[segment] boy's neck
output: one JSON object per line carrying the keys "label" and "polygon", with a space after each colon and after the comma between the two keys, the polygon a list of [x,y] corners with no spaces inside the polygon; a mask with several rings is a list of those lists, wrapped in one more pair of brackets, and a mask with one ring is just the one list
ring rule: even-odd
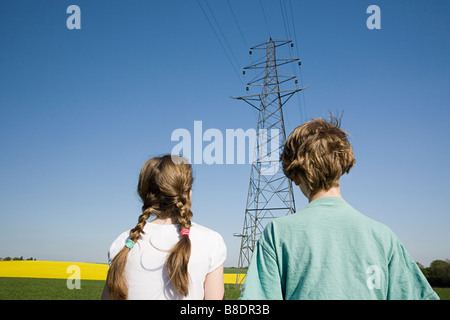
{"label": "boy's neck", "polygon": [[327,191],[322,190],[317,192],[313,196],[309,198],[309,202],[311,202],[317,199],[325,197],[338,197],[342,198],[341,191],[340,193],[340,188],[339,186],[337,187],[333,187]]}

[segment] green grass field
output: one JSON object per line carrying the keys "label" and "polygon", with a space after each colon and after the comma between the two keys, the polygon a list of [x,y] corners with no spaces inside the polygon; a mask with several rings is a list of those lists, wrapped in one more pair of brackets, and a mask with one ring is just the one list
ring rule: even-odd
{"label": "green grass field", "polygon": [[67,288],[67,280],[63,279],[49,279],[27,278],[0,278],[0,300],[91,300],[100,299],[101,294],[104,286],[105,281],[95,280],[81,280],[81,288],[71,290]]}
{"label": "green grass field", "polygon": [[[103,290],[105,281],[99,280],[81,280],[81,284],[80,289],[73,289],[71,290],[67,288],[67,280],[63,279],[49,279],[27,278],[12,278],[0,277],[0,300],[99,300]],[[240,290],[236,290],[233,284],[225,284],[225,300],[237,300],[240,294]]]}
{"label": "green grass field", "polygon": [[450,300],[450,288],[434,288],[434,291],[437,293],[441,300]]}
{"label": "green grass field", "polygon": [[[228,267],[229,268],[225,267],[224,267],[224,274],[236,274],[238,272],[238,268],[230,267],[232,268]],[[240,269],[240,273],[246,274],[247,270],[247,268],[243,268],[245,269]]]}
{"label": "green grass field", "polygon": [[[100,299],[104,286],[105,280],[81,280],[81,289],[67,289],[67,279],[61,279],[29,278],[0,277],[0,300],[96,300]],[[225,300],[236,300],[240,294],[240,290],[235,289],[233,284],[225,284]],[[224,273],[233,274],[237,272],[237,268],[224,268]],[[239,271],[242,273],[246,273],[246,269]]]}
{"label": "green grass field", "polygon": [[[0,277],[0,300],[99,300],[104,286],[104,281],[96,280],[81,280],[81,289],[67,289],[66,279],[48,279],[26,278],[12,278]],[[225,300],[237,300],[240,294],[240,290],[235,289],[233,284],[225,284]],[[436,292],[442,300],[450,300],[450,288],[435,288]]]}

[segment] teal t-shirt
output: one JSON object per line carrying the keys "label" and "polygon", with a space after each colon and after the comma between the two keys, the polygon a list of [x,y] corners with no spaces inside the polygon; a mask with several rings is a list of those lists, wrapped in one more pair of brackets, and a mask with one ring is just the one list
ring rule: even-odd
{"label": "teal t-shirt", "polygon": [[440,299],[430,286],[415,262],[407,252],[393,232],[386,226],[363,215],[353,208],[344,199],[337,197],[325,197],[313,201],[304,208],[295,214],[273,220],[266,228],[255,247],[242,290],[240,299],[294,299],[415,299]]}

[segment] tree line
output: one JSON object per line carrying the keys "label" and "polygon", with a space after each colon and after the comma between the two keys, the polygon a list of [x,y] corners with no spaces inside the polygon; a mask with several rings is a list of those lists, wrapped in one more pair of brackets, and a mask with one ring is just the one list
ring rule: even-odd
{"label": "tree line", "polygon": [[19,257],[21,258],[17,257],[12,258],[10,257],[0,258],[0,260],[7,261],[28,260],[36,261],[36,258],[31,257],[26,259],[23,258],[23,256]]}
{"label": "tree line", "polygon": [[450,287],[450,259],[444,260],[436,260],[432,261],[429,267],[425,267],[419,263],[417,264],[428,281],[432,287]]}

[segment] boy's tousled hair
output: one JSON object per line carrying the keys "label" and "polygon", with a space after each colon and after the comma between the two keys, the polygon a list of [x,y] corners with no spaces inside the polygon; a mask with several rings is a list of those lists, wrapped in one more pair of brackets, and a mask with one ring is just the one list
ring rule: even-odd
{"label": "boy's tousled hair", "polygon": [[[190,199],[189,195],[193,182],[192,168],[185,158],[174,155],[165,155],[161,157],[150,158],[143,166],[140,173],[137,191],[143,203],[142,208],[142,213],[139,217],[137,225],[129,232],[129,238],[136,243],[144,232],[143,228],[151,215],[164,219],[173,217],[178,221],[180,231],[184,229],[190,229],[192,216]],[[191,252],[191,243],[188,235],[183,235],[178,242],[171,250],[166,261],[166,272],[175,290],[183,296],[187,296],[189,284],[188,265]],[[129,249],[124,246],[111,262],[107,277],[107,284],[110,295],[114,299],[122,300],[128,298],[128,288],[125,276],[125,270]]]}
{"label": "boy's tousled hair", "polygon": [[340,128],[340,120],[332,115],[330,121],[325,120],[320,118],[311,120],[293,130],[285,143],[281,159],[284,173],[289,179],[297,181],[303,181],[311,196],[321,190],[327,191],[332,187],[339,186],[339,178],[345,173],[349,173],[350,169],[354,166],[355,160],[352,147],[349,143],[347,133]]}

